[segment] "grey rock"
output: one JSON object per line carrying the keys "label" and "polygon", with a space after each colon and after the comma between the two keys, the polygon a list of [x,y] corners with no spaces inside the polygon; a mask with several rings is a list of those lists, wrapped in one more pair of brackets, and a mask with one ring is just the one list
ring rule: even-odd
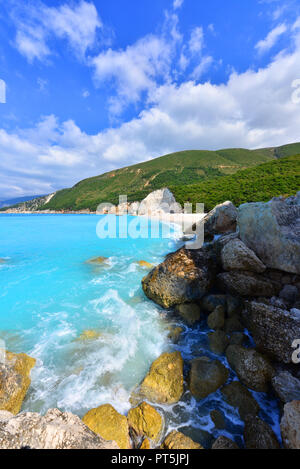
{"label": "grey rock", "polygon": [[192,361],[191,368],[189,376],[189,387],[191,392],[196,399],[202,399],[206,397],[210,394],[214,392],[222,386],[227,380],[229,376],[229,371],[220,361],[216,360],[212,360],[207,357],[203,356],[204,357],[197,358]]}
{"label": "grey rock", "polygon": [[287,371],[282,371],[272,378],[272,385],[274,390],[276,394],[283,403],[287,403],[296,400],[300,400],[300,380],[295,377]]}
{"label": "grey rock", "polygon": [[0,445],[1,449],[19,449],[23,447],[28,447],[32,449],[118,449],[118,445],[114,442],[109,442],[94,433],[83,423],[79,417],[67,412],[63,413],[57,409],[50,409],[44,417],[36,413],[22,413],[10,418],[0,419]]}
{"label": "grey rock", "polygon": [[238,409],[241,419],[245,420],[248,415],[256,415],[259,413],[260,409],[259,405],[247,388],[238,381],[234,381],[229,384],[223,387],[221,391],[227,403],[231,406]]}
{"label": "grey rock", "polygon": [[215,441],[212,446],[212,449],[223,449],[221,450],[227,449],[231,450],[232,449],[240,449],[236,443],[230,439],[224,436],[219,436]]}
{"label": "grey rock", "polygon": [[280,426],[283,443],[285,448],[290,449],[300,449],[300,401],[299,400],[295,401],[292,401],[284,405],[284,411]]}
{"label": "grey rock", "polygon": [[274,199],[267,203],[253,203],[241,205],[238,210],[238,226],[240,239],[251,249],[252,249],[261,260],[267,267],[284,271],[290,273],[300,273],[300,205],[290,205],[283,200]]}
{"label": "grey rock", "polygon": [[248,416],[245,423],[244,432],[244,437],[245,445],[246,449],[280,449],[280,445],[277,438],[275,434],[269,425],[265,422],[257,417]]}
{"label": "grey rock", "polygon": [[221,257],[223,269],[227,271],[236,270],[242,270],[252,272],[261,273],[265,271],[266,267],[251,249],[250,249],[239,239],[233,239],[227,243],[224,247],[221,252]]}
{"label": "grey rock", "polygon": [[257,274],[252,272],[240,271],[233,271],[229,272],[223,272],[217,275],[218,284],[222,291],[228,292],[234,295],[244,297],[269,297],[276,296],[280,289],[280,285],[276,282],[272,281],[261,274]]}
{"label": "grey rock", "polygon": [[214,311],[208,316],[207,321],[208,327],[211,329],[215,329],[215,330],[224,328],[225,320],[224,308],[221,305],[216,307]]}
{"label": "grey rock", "polygon": [[237,210],[235,206],[229,201],[228,201],[216,206],[212,211],[207,214],[204,220],[205,224],[204,226],[205,230],[205,234],[219,234],[224,233],[231,232],[236,230]]}

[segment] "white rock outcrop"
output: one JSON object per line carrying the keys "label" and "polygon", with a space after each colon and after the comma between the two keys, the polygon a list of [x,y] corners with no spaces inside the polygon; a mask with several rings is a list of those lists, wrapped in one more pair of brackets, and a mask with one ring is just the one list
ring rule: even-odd
{"label": "white rock outcrop", "polygon": [[182,213],[181,205],[177,203],[175,198],[171,191],[167,188],[162,189],[158,190],[151,193],[141,202],[138,211],[138,215],[154,215],[162,213]]}

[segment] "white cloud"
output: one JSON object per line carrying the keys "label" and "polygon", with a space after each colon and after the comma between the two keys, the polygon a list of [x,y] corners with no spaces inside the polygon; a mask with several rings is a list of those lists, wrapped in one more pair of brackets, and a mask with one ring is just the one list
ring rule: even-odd
{"label": "white cloud", "polygon": [[205,72],[206,72],[213,62],[213,58],[210,56],[204,56],[201,60],[199,64],[195,67],[192,73],[191,77],[196,80],[199,80]]}
{"label": "white cloud", "polygon": [[174,0],[173,3],[173,7],[175,10],[181,7],[184,1],[185,0]]}
{"label": "white cloud", "polygon": [[48,42],[53,38],[65,39],[69,44],[74,54],[78,57],[82,58],[88,49],[92,47],[96,40],[97,29],[102,27],[102,23],[98,15],[96,8],[93,3],[90,3],[84,0],[80,1],[71,5],[67,4],[63,4],[58,7],[48,7],[44,3],[40,2],[19,4],[17,9],[13,10],[13,16],[17,29],[15,44],[20,53],[26,57],[30,63],[35,59],[42,60],[48,57],[52,52]]}
{"label": "white cloud", "polygon": [[300,116],[300,106],[292,97],[294,90],[291,85],[300,75],[300,39],[298,34],[295,38],[295,51],[278,55],[268,66],[257,71],[249,70],[243,74],[232,73],[227,83],[216,85],[191,81],[178,85],[168,83],[153,90],[149,107],[136,118],[116,128],[111,128],[94,135],[87,135],[72,121],[60,123],[54,116],[45,117],[34,129],[16,130],[13,134],[0,129],[0,190],[3,197],[18,194],[44,193],[51,192],[59,187],[67,187],[83,178],[96,175],[109,170],[155,157],[169,152],[187,149],[213,149],[233,147],[255,148],[279,145],[299,140]]}
{"label": "white cloud", "polygon": [[83,98],[86,98],[90,96],[90,92],[87,90],[83,90],[82,95]]}
{"label": "white cloud", "polygon": [[201,27],[197,27],[191,32],[191,37],[189,41],[189,49],[192,54],[197,54],[201,52],[204,44],[204,37],[203,28]]}
{"label": "white cloud", "polygon": [[284,24],[280,24],[271,31],[268,34],[265,39],[259,41],[255,46],[259,53],[262,54],[269,51],[277,42],[282,35],[287,31],[287,26]]}

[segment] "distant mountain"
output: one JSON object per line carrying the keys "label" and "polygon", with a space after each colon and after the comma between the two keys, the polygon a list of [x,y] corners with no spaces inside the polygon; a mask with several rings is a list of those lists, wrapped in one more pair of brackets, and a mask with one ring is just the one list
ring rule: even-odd
{"label": "distant mountain", "polygon": [[164,187],[175,187],[204,182],[210,179],[232,174],[238,171],[270,161],[275,159],[300,153],[300,142],[289,145],[255,150],[239,149],[230,149],[215,151],[203,151],[199,150],[174,153],[153,159],[149,161],[113,171],[81,181],[71,188],[58,191],[52,199],[42,208],[57,210],[76,210],[89,209],[94,211],[100,203],[105,202],[117,203],[119,195],[127,194],[129,201],[141,200],[154,190]]}
{"label": "distant mountain", "polygon": [[241,203],[262,201],[265,202],[276,196],[283,196],[287,197],[296,194],[300,189],[300,154],[298,155],[285,157],[278,159],[244,170],[239,171],[232,175],[225,176],[211,179],[195,184],[183,186],[170,187],[176,199],[179,203],[190,202],[194,204],[199,203],[204,203],[206,212],[210,210],[219,204],[227,200],[231,201],[238,207]]}
{"label": "distant mountain", "polygon": [[31,200],[37,198],[43,197],[45,195],[30,195],[32,196],[28,196],[16,198],[0,201],[0,208],[6,207],[14,205]]}
{"label": "distant mountain", "polygon": [[[230,189],[229,183],[236,187],[240,178],[247,184],[247,173],[243,173],[244,170],[261,165],[274,162],[293,155],[300,154],[300,142],[288,145],[254,150],[240,149],[227,149],[215,151],[197,150],[190,150],[170,154],[141,163],[119,169],[94,177],[83,180],[71,188],[61,190],[49,196],[39,198],[16,206],[20,210],[83,210],[88,209],[94,212],[100,203],[107,202],[117,204],[119,195],[127,195],[129,202],[142,200],[152,191],[166,187],[171,188],[181,203],[183,194],[186,197],[185,188],[189,187],[189,197],[194,200],[194,191],[197,186],[201,196],[197,201],[205,201],[209,208],[215,199],[221,201],[227,192],[222,189],[224,183],[226,188]],[[281,166],[271,165],[266,167],[266,171],[276,171],[276,180],[279,185],[272,187],[272,175],[268,181],[265,193],[277,195],[288,193],[289,186],[284,181],[284,175],[280,176],[277,171]],[[293,182],[289,189],[294,192],[296,182],[292,175],[288,180]],[[291,165],[293,171],[298,168],[299,156]],[[250,196],[251,191],[240,186],[236,190],[242,190]],[[262,173],[249,172],[249,176],[259,177]],[[218,191],[213,198],[209,190],[210,186],[212,192]],[[257,188],[261,181],[251,182]],[[240,196],[241,201],[246,199]],[[264,191],[261,186],[262,196]],[[201,197],[206,194],[205,198]]]}

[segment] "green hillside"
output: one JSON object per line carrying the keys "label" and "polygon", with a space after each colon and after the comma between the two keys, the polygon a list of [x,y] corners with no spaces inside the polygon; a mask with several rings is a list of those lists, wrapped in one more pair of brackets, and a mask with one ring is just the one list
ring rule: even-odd
{"label": "green hillside", "polygon": [[264,163],[280,157],[300,153],[300,143],[280,147],[255,150],[237,149],[230,149],[215,151],[186,151],[169,154],[149,161],[113,171],[81,181],[72,188],[59,191],[48,204],[44,205],[41,209],[64,210],[77,210],[86,209],[95,210],[101,202],[117,203],[120,194],[128,194],[128,201],[141,200],[152,191],[167,186],[175,187],[201,183],[211,179],[221,178],[241,170]]}
{"label": "green hillside", "polygon": [[196,202],[205,204],[205,210],[208,211],[218,204],[230,199],[237,206],[245,202],[268,201],[273,197],[281,195],[286,196],[294,195],[300,188],[300,155],[281,158],[271,161],[249,169],[239,171],[232,175],[225,176],[204,181],[193,185],[170,187],[179,203],[192,202],[195,207]]}

